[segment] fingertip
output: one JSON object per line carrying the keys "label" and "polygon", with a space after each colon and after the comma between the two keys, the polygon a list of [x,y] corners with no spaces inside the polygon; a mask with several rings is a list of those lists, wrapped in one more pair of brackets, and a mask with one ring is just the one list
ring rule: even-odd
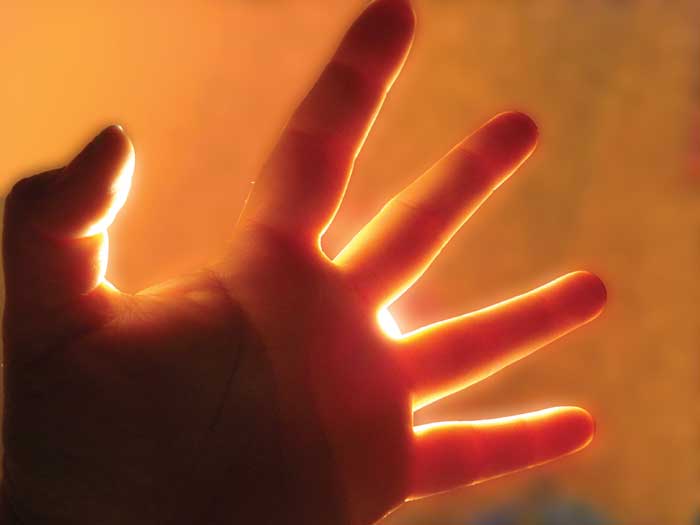
{"label": "fingertip", "polygon": [[462,147],[476,155],[483,160],[489,171],[499,175],[497,186],[502,183],[532,154],[537,144],[539,131],[534,121],[527,115],[521,112],[511,111],[496,115],[463,142]]}
{"label": "fingertip", "polygon": [[115,123],[116,124],[111,124],[105,127],[98,135],[109,134],[121,135],[125,134],[123,126]]}
{"label": "fingertip", "polygon": [[102,149],[104,153],[111,153],[112,156],[118,159],[123,159],[133,155],[134,152],[132,143],[121,125],[116,124],[112,124],[103,129],[94,140],[98,143],[98,147]]}
{"label": "fingertip", "polygon": [[595,304],[602,310],[607,301],[607,289],[605,284],[601,278],[595,274],[587,271],[578,272],[581,277],[587,284],[587,288]]}
{"label": "fingertip", "polygon": [[67,238],[79,238],[92,236],[106,229],[126,200],[130,187],[135,161],[133,145],[121,126],[117,125],[110,125],[101,130],[88,145],[63,169],[63,173],[54,190],[47,200],[46,221],[53,234]]}
{"label": "fingertip", "polygon": [[[104,129],[100,134],[105,136],[104,140],[109,143],[116,161],[121,167],[117,175],[117,179],[126,177],[130,179],[133,173],[135,152],[133,144],[122,126],[118,124],[113,124]],[[124,182],[115,181],[114,186],[117,187],[124,184]]]}
{"label": "fingertip", "polygon": [[592,441],[595,435],[596,429],[595,419],[588,411],[580,407],[573,406],[557,407],[557,416],[556,429],[552,433],[554,449],[553,452],[558,455],[563,455],[573,453],[586,448]]}
{"label": "fingertip", "polygon": [[539,128],[533,119],[525,113],[518,111],[507,111],[497,115],[489,121],[486,125],[492,128],[492,139],[506,146],[510,146],[518,150],[516,153],[522,156],[531,153],[535,148],[537,144],[539,136]]}
{"label": "fingertip", "polygon": [[104,129],[99,136],[105,145],[103,147],[103,160],[109,167],[111,174],[107,172],[103,175],[104,181],[108,186],[101,188],[103,199],[102,210],[94,215],[93,219],[84,230],[76,234],[80,237],[88,237],[104,231],[109,227],[127,200],[130,189],[135,163],[135,157],[133,145],[121,126],[117,125],[111,125]]}
{"label": "fingertip", "polygon": [[566,276],[572,287],[572,294],[576,303],[581,309],[581,313],[586,319],[591,320],[599,316],[602,312],[607,301],[607,290],[603,281],[596,275],[587,271],[576,271]]}
{"label": "fingertip", "polygon": [[539,137],[539,129],[536,123],[532,117],[525,113],[520,111],[505,111],[496,117],[506,122],[508,126],[523,136],[525,140],[536,143]]}
{"label": "fingertip", "polygon": [[404,60],[413,39],[416,18],[410,3],[406,0],[376,0],[367,7],[352,25],[348,31],[338,51],[338,55],[344,62],[355,64],[365,70],[371,75],[382,76],[387,70],[391,70],[399,66]]}
{"label": "fingertip", "polygon": [[[133,156],[133,145],[121,126],[114,124],[102,129],[74,158],[65,168],[65,177],[61,180],[66,184],[71,184],[71,181],[77,178],[81,179],[81,185],[93,178],[103,179],[97,175],[107,172],[113,166],[126,162],[130,156]],[[88,176],[93,173],[93,177]]]}
{"label": "fingertip", "polygon": [[402,30],[402,32],[412,31],[415,27],[416,19],[416,15],[411,3],[409,0],[375,0],[369,4],[361,16],[369,15],[375,17],[377,21],[381,21]]}

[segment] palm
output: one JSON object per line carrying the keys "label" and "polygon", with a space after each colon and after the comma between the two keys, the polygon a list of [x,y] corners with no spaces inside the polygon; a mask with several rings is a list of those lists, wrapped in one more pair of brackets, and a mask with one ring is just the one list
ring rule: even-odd
{"label": "palm", "polygon": [[[376,517],[400,503],[406,495],[405,478],[411,427],[409,391],[397,375],[389,339],[379,331],[372,311],[363,304],[331,263],[316,253],[293,246],[264,231],[242,232],[236,240],[248,247],[249,254],[225,266],[239,277],[227,281],[212,269],[146,290],[130,300],[127,309],[104,326],[51,350],[51,357],[30,368],[31,382],[41,384],[39,395],[25,396],[25,377],[15,376],[8,401],[20,404],[24,418],[10,420],[12,448],[18,457],[30,457],[33,464],[21,464],[21,471],[47,470],[41,490],[54,496],[42,510],[45,515],[66,513],[73,523],[72,510],[79,509],[81,522],[120,523],[191,522],[224,523],[232,513],[265,523],[277,523],[291,512],[308,523],[341,522],[350,510],[337,492],[342,477],[354,496],[353,506]],[[267,509],[257,495],[271,492],[284,503]],[[253,297],[235,295],[236,281],[256,286]],[[108,486],[94,483],[95,472],[108,472]],[[112,504],[116,495],[131,503],[124,508]],[[111,517],[106,522],[99,509],[110,506]],[[71,473],[72,483],[66,483],[66,471]],[[204,521],[201,509],[210,509]],[[240,471],[248,472],[242,483]]]}
{"label": "palm", "polygon": [[360,525],[374,522],[402,502],[537,464],[580,448],[591,438],[591,418],[580,409],[558,409],[502,420],[445,423],[413,428],[411,411],[464,388],[597,316],[605,293],[596,277],[579,271],[515,299],[396,338],[388,337],[377,324],[377,312],[396,298],[424,272],[446,242],[487,197],[532,152],[537,135],[530,119],[514,112],[498,116],[458,146],[387,205],[332,262],[320,251],[318,241],[337,209],[358,150],[407,51],[414,26],[410,8],[401,0],[378,0],[353,26],[330,65],[292,118],[258,179],[224,256],[204,270],[131,295],[118,292],[103,277],[107,227],[127,194],[133,151],[121,129],[109,127],[67,167],[22,181],[8,199],[4,245],[7,297],[5,318],[6,382],[4,497],[17,516],[33,523],[342,523]]}
{"label": "palm", "polygon": [[[281,433],[289,442],[285,449],[295,451],[294,479],[302,491],[295,497],[304,509],[323,509],[324,515],[305,515],[304,523],[368,523],[400,503],[407,496],[406,469],[412,432],[410,392],[405,380],[397,371],[399,367],[391,340],[378,328],[375,308],[364,301],[336,266],[313,247],[290,242],[273,230],[263,227],[252,227],[234,239],[235,265],[232,269],[226,262],[217,270],[233,299],[241,308],[252,330],[251,341],[259,341],[262,347],[252,347],[251,352],[264,354],[263,363],[251,356],[251,361],[275,378],[276,392],[271,394],[284,421]],[[308,487],[325,487],[332,492],[312,490]],[[241,368],[240,378],[248,373]],[[248,248],[242,257],[243,246]]]}

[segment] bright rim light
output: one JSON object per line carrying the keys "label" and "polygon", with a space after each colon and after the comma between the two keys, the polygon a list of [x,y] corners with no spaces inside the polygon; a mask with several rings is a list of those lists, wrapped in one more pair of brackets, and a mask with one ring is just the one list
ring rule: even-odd
{"label": "bright rim light", "polygon": [[392,338],[400,338],[402,335],[401,331],[397,323],[387,308],[383,308],[378,311],[377,320],[381,328],[385,334]]}
{"label": "bright rim light", "polygon": [[130,189],[135,163],[135,156],[133,150],[131,150],[120,171],[114,181],[110,190],[112,197],[110,206],[104,216],[88,227],[81,237],[89,237],[105,231],[111,224],[119,211],[125,203]]}

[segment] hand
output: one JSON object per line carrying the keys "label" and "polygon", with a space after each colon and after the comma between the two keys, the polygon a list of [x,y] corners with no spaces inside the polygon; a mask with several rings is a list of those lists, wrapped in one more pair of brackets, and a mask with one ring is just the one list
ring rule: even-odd
{"label": "hand", "polygon": [[222,258],[200,271],[130,295],[106,282],[107,229],[127,196],[134,162],[133,147],[120,127],[108,127],[67,166],[20,181],[7,198],[4,241],[6,283],[5,338],[5,406],[3,500],[6,522],[41,524],[371,524],[405,501],[542,463],[584,447],[592,437],[593,421],[582,408],[556,408],[506,419],[412,426],[412,411],[473,384],[597,316],[605,300],[605,289],[594,275],[575,272],[511,300],[398,337],[389,337],[377,324],[377,313],[416,281],[460,226],[534,150],[537,132],[530,118],[518,113],[500,114],[458,145],[384,207],[333,261],[323,255],[318,242],[341,202],[356,155],[409,49],[415,20],[407,1],[377,0],[356,21],[318,81],[292,117],[258,179]]}

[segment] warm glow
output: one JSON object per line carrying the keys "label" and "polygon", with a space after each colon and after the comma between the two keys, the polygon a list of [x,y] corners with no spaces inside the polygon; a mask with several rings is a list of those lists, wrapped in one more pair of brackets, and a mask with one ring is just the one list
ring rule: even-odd
{"label": "warm glow", "polygon": [[575,407],[563,406],[553,407],[523,414],[487,419],[468,421],[443,421],[414,426],[414,433],[421,434],[432,430],[448,428],[455,428],[467,426],[476,428],[481,427],[486,427],[490,428],[510,425],[514,423],[548,419],[572,410],[581,410]]}
{"label": "warm glow", "polygon": [[109,238],[106,231],[101,235],[102,239],[97,258],[97,283],[101,284],[105,282],[105,276],[107,268],[108,263],[109,251]]}
{"label": "warm glow", "polygon": [[400,338],[402,334],[398,324],[392,315],[387,308],[383,308],[378,311],[377,316],[377,320],[383,332],[390,337],[396,339]]}
{"label": "warm glow", "polygon": [[556,287],[560,282],[570,278],[579,272],[571,272],[536,288],[524,293],[499,302],[480,309],[457,316],[441,320],[418,328],[405,334],[403,337],[408,338],[419,336],[427,332],[440,330],[470,318],[479,316],[486,317],[490,314],[517,305],[529,297],[533,297],[542,296],[548,290]]}
{"label": "warm glow", "polygon": [[112,195],[112,199],[109,208],[104,216],[88,227],[83,236],[86,237],[92,236],[105,231],[111,224],[119,211],[123,206],[126,201],[131,185],[135,162],[135,156],[132,148],[119,173],[115,179],[110,189]]}

